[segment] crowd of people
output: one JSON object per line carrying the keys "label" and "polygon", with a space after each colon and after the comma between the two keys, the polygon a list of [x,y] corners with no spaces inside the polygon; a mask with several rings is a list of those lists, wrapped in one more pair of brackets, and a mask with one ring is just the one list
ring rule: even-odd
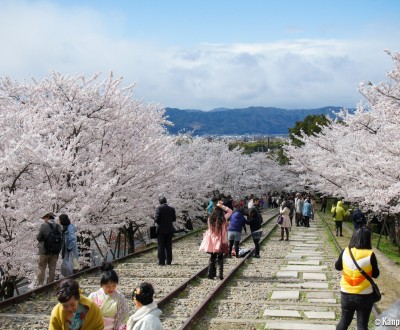
{"label": "crowd of people", "polygon": [[[278,208],[282,218],[279,223],[280,229],[280,241],[289,241],[289,235],[295,218],[295,226],[309,227],[317,210],[314,195],[298,193],[296,194],[266,194],[259,198],[253,195],[240,199],[228,195],[211,198],[207,210],[208,217],[207,221],[208,227],[204,234],[199,250],[210,255],[207,275],[209,279],[224,279],[224,256],[238,258],[242,256],[240,246],[243,231],[247,232],[248,225],[254,244],[254,258],[260,258],[260,239],[262,235],[262,208]],[[117,288],[119,279],[111,263],[104,263],[101,268],[100,288],[86,297],[80,291],[78,282],[72,279],[62,281],[57,292],[58,303],[52,311],[49,329],[96,329],[117,330],[162,329],[160,318],[161,313],[153,299],[154,289],[150,283],[142,283],[132,291],[132,299],[137,311],[131,315],[129,302]],[[343,236],[342,229],[343,220],[351,215],[354,226],[354,232],[349,245],[340,255],[335,265],[336,270],[342,271],[341,288],[341,301],[342,314],[337,329],[347,329],[356,311],[358,329],[367,329],[368,321],[374,301],[372,295],[373,290],[368,277],[363,275],[363,271],[367,272],[374,278],[379,276],[378,264],[371,246],[371,231],[367,226],[366,215],[358,208],[353,211],[345,207],[340,200],[332,205],[331,212],[336,230],[336,236]],[[56,224],[54,213],[47,213],[42,218],[43,222],[36,237],[39,243],[39,259],[37,279],[38,285],[43,285],[46,267],[49,268],[48,282],[54,281],[57,260],[60,253],[62,257],[61,273],[66,277],[73,275],[73,261],[78,258],[78,252],[76,234],[77,230],[66,214],[61,214]],[[167,199],[163,195],[159,200],[160,205],[156,208],[155,219],[158,248],[158,264],[163,266],[172,264],[172,236],[175,231],[173,224],[176,220],[175,209],[167,204]],[[325,213],[327,205],[327,197],[321,196],[321,212]]]}
{"label": "crowd of people", "polygon": [[[296,214],[296,226],[302,226],[309,227],[309,221],[313,219],[316,211],[316,203],[313,195],[303,194],[270,194],[268,193],[259,198],[253,195],[246,196],[242,199],[234,198],[230,195],[226,196],[222,195],[211,198],[207,207],[208,220],[207,220],[208,228],[204,234],[199,250],[210,254],[208,276],[211,280],[217,277],[223,280],[223,260],[224,254],[230,258],[234,255],[237,258],[241,256],[239,245],[241,240],[242,231],[247,232],[246,226],[248,224],[254,244],[254,258],[260,258],[260,247],[259,242],[262,235],[261,229],[263,220],[261,213],[261,209],[266,208],[274,208],[279,207],[283,220],[279,223],[281,237],[280,241],[283,241],[286,233],[286,241],[289,241],[289,235],[293,222],[293,218]],[[216,270],[216,261],[218,264],[218,277]]]}

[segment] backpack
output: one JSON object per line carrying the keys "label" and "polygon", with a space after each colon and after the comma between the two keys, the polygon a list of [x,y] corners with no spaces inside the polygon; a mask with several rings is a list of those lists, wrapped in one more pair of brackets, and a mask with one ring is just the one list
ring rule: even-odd
{"label": "backpack", "polygon": [[63,239],[62,234],[60,229],[56,224],[54,228],[53,225],[49,223],[47,224],[51,227],[51,231],[47,238],[44,241],[44,246],[46,251],[46,255],[58,255],[60,252],[62,248]]}

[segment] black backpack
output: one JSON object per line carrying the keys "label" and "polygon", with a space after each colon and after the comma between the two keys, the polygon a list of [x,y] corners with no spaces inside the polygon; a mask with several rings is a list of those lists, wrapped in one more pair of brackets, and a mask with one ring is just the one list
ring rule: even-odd
{"label": "black backpack", "polygon": [[62,233],[58,225],[53,226],[52,224],[48,223],[51,229],[50,233],[48,236],[44,241],[44,245],[46,252],[47,255],[57,255],[61,252],[63,240]]}

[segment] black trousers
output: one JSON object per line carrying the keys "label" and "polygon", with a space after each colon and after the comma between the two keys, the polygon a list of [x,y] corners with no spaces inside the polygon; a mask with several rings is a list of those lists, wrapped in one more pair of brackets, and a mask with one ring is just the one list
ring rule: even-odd
{"label": "black trousers", "polygon": [[296,213],[295,216],[296,226],[300,226],[300,224],[302,221],[302,214],[300,213]]}
{"label": "black trousers", "polygon": [[309,223],[310,217],[306,216],[303,216],[303,223],[305,227],[309,227]]}
{"label": "black trousers", "polygon": [[363,295],[359,294],[349,294],[341,293],[341,307],[342,313],[341,318],[336,328],[338,330],[346,330],[350,325],[352,321],[355,312],[357,312],[357,330],[368,330],[368,324],[369,318],[373,305],[373,299],[372,294]]}
{"label": "black trousers", "polygon": [[167,264],[171,264],[172,260],[172,234],[160,234],[157,236],[158,244],[158,256],[159,264],[165,264],[165,261]]}
{"label": "black trousers", "polygon": [[253,237],[253,241],[255,246],[255,250],[254,254],[255,256],[259,256],[260,254],[260,246],[259,241],[260,241],[259,237],[258,239],[254,239]]}
{"label": "black trousers", "polygon": [[338,231],[341,236],[342,234],[342,221],[335,221],[336,232],[336,236],[338,235]]}

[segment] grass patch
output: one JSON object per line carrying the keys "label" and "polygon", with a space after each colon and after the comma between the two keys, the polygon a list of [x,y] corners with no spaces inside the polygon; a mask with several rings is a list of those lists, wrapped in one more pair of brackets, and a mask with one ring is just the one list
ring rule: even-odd
{"label": "grass patch", "polygon": [[[387,240],[385,236],[382,236],[379,245],[379,251],[380,251],[386,256],[393,261],[398,265],[400,265],[400,257],[398,248],[396,245],[392,244]],[[373,246],[376,247],[379,239],[379,234],[373,233],[372,242]]]}
{"label": "grass patch", "polygon": [[338,251],[336,244],[334,243],[334,239],[331,235],[329,231],[334,232],[335,228],[335,224],[330,222],[330,220],[331,216],[321,212],[317,212],[318,216],[322,219],[327,223],[327,226],[324,226],[324,229],[326,233],[328,240],[328,242],[333,249],[337,251],[338,255],[341,251]]}

